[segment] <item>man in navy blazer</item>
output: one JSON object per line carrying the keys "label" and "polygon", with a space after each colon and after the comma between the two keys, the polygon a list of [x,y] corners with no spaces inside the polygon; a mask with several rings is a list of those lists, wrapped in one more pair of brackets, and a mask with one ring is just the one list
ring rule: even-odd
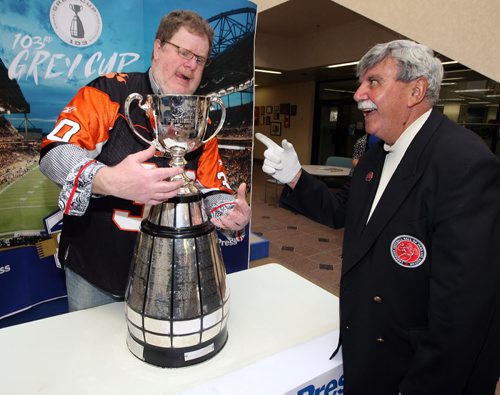
{"label": "man in navy blazer", "polygon": [[344,229],[342,272],[340,288],[340,327],[346,395],[419,395],[442,394],[493,395],[500,372],[500,161],[478,136],[450,121],[433,107],[438,98],[444,68],[431,49],[406,39],[373,46],[358,64],[359,87],[353,96],[364,115],[366,132],[382,140],[363,155],[355,169],[349,185],[334,194],[325,184],[302,170],[293,146],[284,139],[280,146],[261,134],[256,137],[267,146],[262,170],[286,185],[280,203],[328,226]]}

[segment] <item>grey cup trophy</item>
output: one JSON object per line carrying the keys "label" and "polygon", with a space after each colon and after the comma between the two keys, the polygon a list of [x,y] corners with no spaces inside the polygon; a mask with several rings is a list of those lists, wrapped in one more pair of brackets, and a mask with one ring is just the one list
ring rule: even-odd
{"label": "grey cup trophy", "polygon": [[[179,367],[191,365],[209,359],[222,349],[227,340],[227,322],[229,307],[229,293],[224,265],[215,228],[210,221],[203,205],[201,193],[188,177],[184,173],[173,178],[182,178],[184,183],[177,196],[151,208],[148,217],[142,221],[132,260],[127,289],[125,295],[128,332],[127,343],[129,350],[138,358],[148,363],[163,367]],[[215,137],[222,128],[225,118],[225,106],[219,97],[190,95],[148,95],[144,101],[142,95],[133,92],[126,100],[124,108],[127,121],[133,132],[142,140],[155,146],[158,150],[171,157],[170,166],[184,168],[186,162],[184,155]],[[137,131],[130,116],[130,106],[135,101],[139,101],[139,106],[147,115],[153,128],[154,138],[149,140]],[[214,133],[204,140],[210,107],[213,101],[221,106],[221,119]]]}

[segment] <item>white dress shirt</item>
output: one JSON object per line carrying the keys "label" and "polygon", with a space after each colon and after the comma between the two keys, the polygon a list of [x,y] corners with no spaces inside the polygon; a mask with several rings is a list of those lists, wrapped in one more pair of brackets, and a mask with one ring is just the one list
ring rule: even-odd
{"label": "white dress shirt", "polygon": [[393,145],[384,144],[384,150],[387,151],[380,181],[378,187],[367,221],[368,222],[372,215],[385,189],[393,175],[405,153],[407,149],[416,135],[431,114],[431,108],[418,118],[409,126],[405,130]]}

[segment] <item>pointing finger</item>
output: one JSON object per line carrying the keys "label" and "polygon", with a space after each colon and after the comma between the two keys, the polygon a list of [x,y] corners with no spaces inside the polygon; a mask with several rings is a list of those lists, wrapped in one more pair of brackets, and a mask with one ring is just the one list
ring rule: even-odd
{"label": "pointing finger", "polygon": [[264,144],[268,148],[281,148],[275,142],[268,137],[260,133],[256,133],[255,136],[258,140]]}

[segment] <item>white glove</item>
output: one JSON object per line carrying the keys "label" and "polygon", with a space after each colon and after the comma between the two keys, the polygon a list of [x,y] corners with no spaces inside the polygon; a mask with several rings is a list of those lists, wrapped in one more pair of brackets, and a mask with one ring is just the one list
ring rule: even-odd
{"label": "white glove", "polygon": [[268,137],[260,133],[256,133],[255,137],[264,144],[267,148],[264,153],[265,158],[262,169],[265,173],[270,175],[280,182],[286,184],[293,180],[297,173],[301,170],[301,166],[294,148],[286,139],[282,140],[282,145],[281,147]]}

